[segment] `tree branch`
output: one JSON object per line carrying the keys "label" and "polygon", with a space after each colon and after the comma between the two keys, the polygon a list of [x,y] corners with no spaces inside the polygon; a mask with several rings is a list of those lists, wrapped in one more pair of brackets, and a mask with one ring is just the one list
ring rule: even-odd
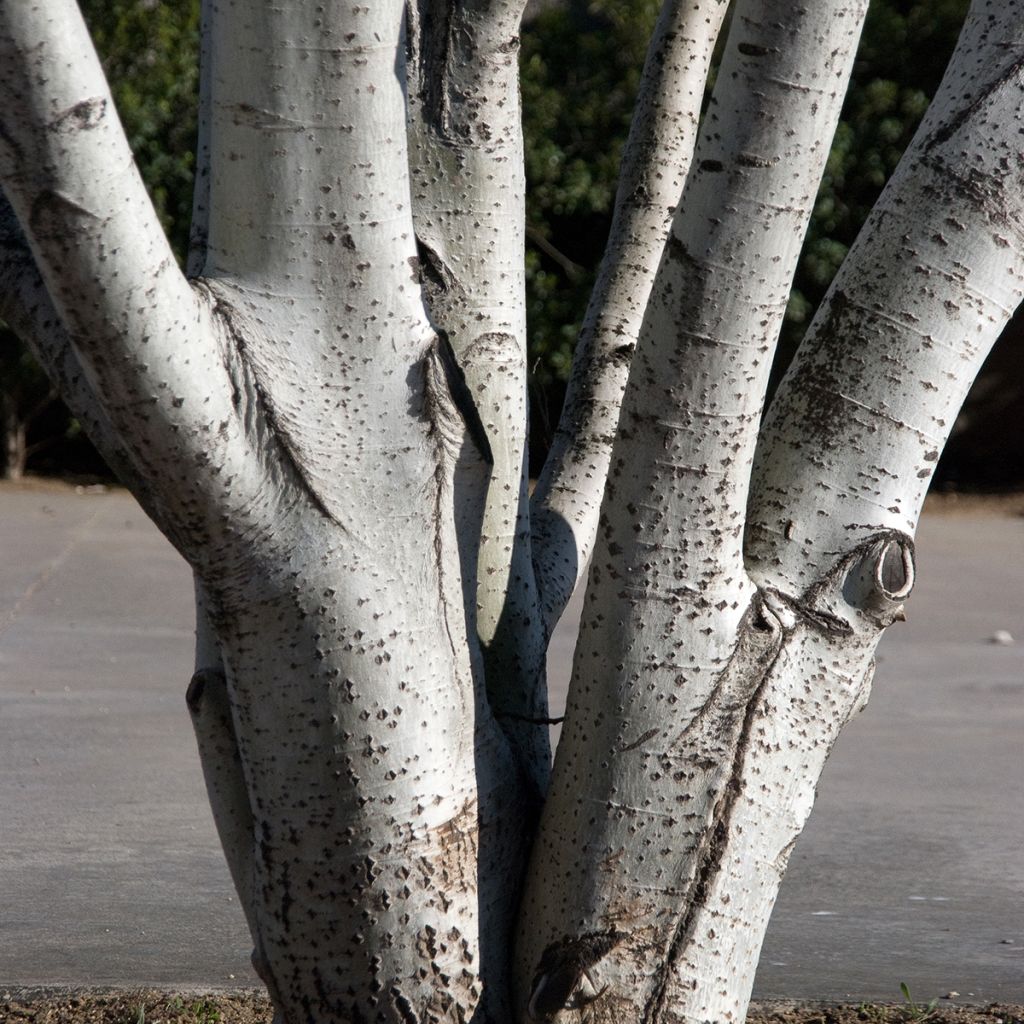
{"label": "tree branch", "polygon": [[[722,855],[750,739],[752,710],[786,637],[744,570],[741,547],[748,481],[771,359],[802,240],[839,112],[867,5],[866,0],[793,5],[785,0],[747,0],[738,4],[687,184],[647,304],[614,442],[566,713],[549,796],[533,856],[521,929],[521,978],[534,976],[548,944],[561,938],[614,928],[628,933],[609,955],[601,973],[620,1001],[599,1020],[628,1019],[657,1024],[671,1019],[664,996],[697,916],[723,867]],[[593,881],[593,861],[600,860],[599,882]]]}
{"label": "tree branch", "polygon": [[14,213],[4,195],[0,193],[0,316],[30,348],[95,447],[115,474],[138,495],[147,495],[148,491],[135,470],[120,438],[98,401],[48,293]]}
{"label": "tree branch", "polygon": [[489,482],[458,474],[456,484],[461,502],[480,510],[466,521],[479,524],[479,531],[464,541],[477,549],[475,606],[476,628],[484,647],[488,691],[501,723],[539,789],[545,787],[551,758],[546,730],[523,723],[547,715],[545,674],[546,636],[539,611],[530,550],[526,454],[527,405],[524,276],[524,207],[523,150],[518,98],[518,33],[523,1],[482,5],[444,0],[419,0],[408,5],[409,128],[414,216],[424,288],[432,321],[447,333],[464,371],[494,455]]}
{"label": "tree branch", "polygon": [[[0,168],[4,190],[27,237],[47,291],[73,343],[92,392],[120,436],[133,436],[131,460],[151,464],[162,457],[209,458],[213,428],[234,417],[230,388],[207,307],[196,299],[177,267],[137,171],[81,16],[71,0],[46,4],[4,3],[0,11]],[[178,507],[217,487],[217,480],[203,475],[183,489],[178,481],[169,481],[161,500]],[[186,400],[199,387],[203,400]]]}
{"label": "tree branch", "polygon": [[1024,284],[1024,179],[1019,162],[1018,127],[1024,95],[1021,73],[1024,24],[1020,2],[999,5],[974,3],[943,82],[916,135],[841,268],[768,412],[757,456],[747,532],[747,561],[756,579],[790,593],[799,592],[838,551],[875,532],[891,528],[912,535],[937,461],[970,385],[989,350],[1020,301]]}
{"label": "tree branch", "polygon": [[526,238],[559,266],[571,282],[578,282],[584,272],[584,268],[573,261],[550,242],[543,232],[537,228],[527,224],[526,229]]}
{"label": "tree branch", "polygon": [[623,393],[635,344],[671,222],[689,171],[707,74],[727,3],[696,4],[679,0],[666,0],[649,47],[630,133],[623,155],[613,221],[607,246],[576,347],[568,389],[557,432],[532,499],[533,549],[546,626],[552,629],[589,563]]}

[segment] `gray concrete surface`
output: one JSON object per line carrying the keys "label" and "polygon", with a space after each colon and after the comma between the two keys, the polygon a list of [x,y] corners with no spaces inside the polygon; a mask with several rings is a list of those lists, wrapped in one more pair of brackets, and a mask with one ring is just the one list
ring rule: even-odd
{"label": "gray concrete surface", "polygon": [[[3,490],[0,496],[0,986],[144,984],[217,987],[253,984],[245,929],[212,828],[183,698],[190,670],[191,594],[187,568],[126,495]],[[957,990],[964,1000],[1024,997],[1024,520],[991,516],[925,517],[919,537],[919,580],[907,624],[891,630],[882,647],[872,702],[843,734],[822,778],[816,809],[796,852],[769,930],[755,991],[762,998],[898,999],[901,980],[923,999]],[[563,632],[552,649],[553,679],[564,686],[572,641]],[[1009,646],[987,642],[1001,628],[1018,639]]]}

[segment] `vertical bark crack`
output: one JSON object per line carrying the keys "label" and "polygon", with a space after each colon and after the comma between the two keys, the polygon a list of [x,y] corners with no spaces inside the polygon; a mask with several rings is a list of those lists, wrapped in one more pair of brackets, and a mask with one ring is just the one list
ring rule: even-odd
{"label": "vertical bark crack", "polygon": [[416,69],[419,77],[419,93],[426,121],[443,139],[451,136],[451,119],[447,86],[448,70],[453,44],[453,5],[435,0],[412,0],[407,4],[408,20],[408,35],[407,46],[410,66]]}
{"label": "vertical bark crack", "polygon": [[[696,923],[699,911],[705,904],[712,882],[721,869],[729,834],[730,821],[737,800],[742,790],[742,775],[758,704],[789,633],[788,629],[781,634],[781,641],[771,657],[761,667],[759,680],[747,702],[741,727],[736,738],[730,770],[721,796],[712,813],[712,819],[702,838],[697,870],[683,901],[684,910],[673,928],[661,970],[657,974],[656,985],[644,1008],[641,1024],[660,1024],[668,1007],[669,981],[688,944]],[[738,653],[743,645],[743,630],[756,630],[757,614],[745,616],[736,648]],[[759,607],[752,607],[752,611],[759,613]],[[760,605],[760,598],[755,598],[756,605]]]}
{"label": "vertical bark crack", "polygon": [[460,657],[460,650],[451,632],[451,611],[447,595],[444,541],[445,492],[451,490],[451,478],[463,439],[467,432],[483,458],[492,465],[493,458],[482,422],[446,334],[438,330],[436,339],[424,358],[424,413],[430,425],[430,433],[436,440],[435,492],[433,518],[434,548],[445,627],[456,665]]}

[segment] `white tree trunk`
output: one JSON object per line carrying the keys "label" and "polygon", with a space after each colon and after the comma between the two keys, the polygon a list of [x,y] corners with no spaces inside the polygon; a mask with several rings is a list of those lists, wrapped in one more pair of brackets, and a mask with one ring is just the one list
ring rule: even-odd
{"label": "white tree trunk", "polygon": [[742,540],[750,470],[772,353],[815,192],[837,118],[867,4],[840,1],[801,8],[779,0],[739,3],[693,164],[645,312],[616,437],[553,782],[532,859],[519,952],[524,981],[531,976],[531,1005],[552,1011],[572,996],[558,985],[559,962],[587,937],[604,936],[595,1020],[742,1020],[761,938],[776,891],[749,880],[752,904],[731,927],[723,919],[709,941],[698,932],[732,839],[734,800],[750,738],[752,706],[784,647],[784,627],[760,599],[743,563]]}
{"label": "white tree trunk", "polygon": [[[541,1018],[600,993],[589,1020],[714,1021],[743,1020],[759,947],[790,852],[811,808],[816,780],[840,728],[867,699],[878,636],[901,612],[914,580],[912,533],[930,474],[967,386],[1021,296],[1021,259],[1009,228],[1020,215],[1019,173],[1005,125],[1019,117],[1021,12],[1008,7],[996,18],[981,4],[971,18],[937,101],[846,265],[768,415],[753,473],[745,560],[735,553],[744,531],[745,494],[734,495],[735,461],[749,457],[749,438],[736,427],[762,377],[728,351],[765,323],[728,313],[730,283],[752,304],[770,275],[739,272],[728,244],[694,248],[714,255],[716,274],[705,274],[686,246],[691,278],[666,290],[691,347],[675,373],[658,364],[634,391],[645,354],[641,335],[612,460],[612,470],[563,736],[541,836],[534,849],[520,970],[531,979],[530,1004]],[[671,422],[654,400],[685,374],[711,418],[702,422],[688,406],[686,383],[675,386],[678,411]],[[706,223],[719,232],[750,200],[726,197]],[[747,34],[752,21],[741,20],[744,52],[761,61],[776,49]],[[776,153],[741,145],[740,165],[764,166]],[[652,445],[642,417],[661,416],[666,441]],[[628,449],[634,430],[648,443],[652,465],[636,469],[643,449]],[[774,216],[785,217],[795,205],[773,185]],[[635,490],[661,466],[672,472],[662,486]],[[743,219],[743,243],[757,238],[758,217]],[[673,478],[689,478],[687,492],[666,500]],[[684,199],[701,185],[699,154]],[[721,138],[731,143],[743,134],[716,121]],[[797,75],[772,73],[771,80],[801,86]],[[691,334],[688,312],[710,317]],[[758,312],[778,316],[778,294]],[[659,316],[657,281],[647,323]],[[757,584],[753,601],[736,598]],[[666,606],[661,617],[644,600]],[[735,332],[723,339],[722,320]]]}
{"label": "white tree trunk", "polygon": [[625,149],[609,239],[578,342],[561,419],[533,497],[532,510],[536,565],[545,621],[551,629],[589,565],[622,397],[633,353],[670,226],[689,171],[696,137],[700,104],[716,40],[727,9],[727,3],[694,4],[685,0],[669,0],[664,6],[651,42],[630,134]]}
{"label": "white tree trunk", "polygon": [[[971,377],[1021,296],[1022,181],[1014,147],[1022,100],[1020,3],[976,4],[940,94],[830,294],[761,428],[765,383],[788,289],[864,14],[864,0],[741,0],[699,139],[700,96],[725,5],[666,2],[648,59],[609,250],[585,324],[565,418],[531,510],[526,499],[521,144],[516,83],[518,0],[338,6],[205,3],[201,123],[190,282],[177,270],[138,177],[81,19],[71,0],[0,0],[0,314],[30,341],[91,435],[196,571],[197,665],[187,695],[214,814],[279,1022],[556,1021],[740,1021],[777,887],[837,731],[868,697],[875,644],[914,586],[913,531],[927,481]],[[592,550],[593,561],[563,740],[539,825],[548,772],[544,655],[548,637]],[[511,937],[519,906],[515,990]]]}
{"label": "white tree trunk", "polygon": [[[427,320],[411,263],[415,255],[405,154],[405,103],[396,68],[402,6],[323,19],[311,8],[263,12],[217,11],[212,23],[210,210],[204,281],[194,294],[176,271],[145,198],[77,11],[68,3],[37,9],[7,4],[4,14],[5,189],[29,235],[37,264],[86,364],[92,390],[131,445],[132,462],[155,487],[158,520],[198,571],[215,628],[252,814],[252,902],[248,910],[271,989],[288,1020],[406,1019],[412,1011],[451,1020],[471,1014],[484,995],[487,1012],[504,1012],[506,957],[490,952],[509,931],[514,892],[498,881],[514,875],[521,851],[521,777],[482,692],[482,675],[467,634],[453,515],[453,472],[465,435],[449,359]],[[190,695],[196,719],[222,717],[223,698],[199,675]],[[81,301],[87,281],[117,274],[102,303]],[[75,69],[37,83],[37,68]]]}
{"label": "white tree trunk", "polygon": [[532,566],[528,505],[526,343],[524,265],[525,182],[518,90],[518,28],[524,2],[477,5],[423,0],[408,5],[409,105],[413,214],[424,293],[432,323],[447,333],[459,361],[491,455],[486,477],[474,465],[457,471],[455,484],[459,509],[467,609],[483,646],[489,697],[518,757],[539,792],[546,788],[550,764],[545,671],[547,632],[539,607]]}

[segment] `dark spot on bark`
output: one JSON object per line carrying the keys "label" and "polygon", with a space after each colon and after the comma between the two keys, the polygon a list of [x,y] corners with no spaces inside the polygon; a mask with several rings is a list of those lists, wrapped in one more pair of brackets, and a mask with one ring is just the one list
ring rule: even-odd
{"label": "dark spot on bark", "polygon": [[105,118],[107,106],[106,98],[94,97],[79,102],[61,114],[52,125],[57,131],[68,132],[84,130],[90,130],[98,126]]}
{"label": "dark spot on bark", "polygon": [[69,217],[87,217],[91,219],[94,215],[89,210],[70,199],[55,191],[47,189],[38,193],[32,203],[28,219],[30,231],[41,239],[67,239],[68,231],[66,222]]}
{"label": "dark spot on bark", "polygon": [[944,124],[939,127],[924,144],[924,151],[927,152],[947,141],[960,130],[975,112],[982,107],[991,95],[1007,82],[1016,78],[1024,65],[1024,61],[1012,61],[992,82],[986,84],[969,105],[954,115]]}
{"label": "dark spot on bark", "polygon": [[416,242],[418,262],[417,267],[419,274],[418,279],[430,290],[445,292],[452,290],[455,286],[455,278],[453,273],[438,253],[428,244],[417,238]]}
{"label": "dark spot on bark", "polygon": [[566,1006],[587,970],[594,966],[626,938],[626,934],[612,928],[602,932],[591,932],[577,937],[567,936],[548,945],[542,953],[533,979],[529,1004],[529,1017],[539,1021],[548,1020]]}
{"label": "dark spot on bark", "polygon": [[774,166],[778,163],[778,158],[767,158],[745,153],[740,153],[737,157],[737,164],[744,167],[757,168],[770,168]]}
{"label": "dark spot on bark", "polygon": [[619,754],[634,750],[658,734],[658,728],[651,728],[645,732],[633,742],[620,748],[615,752]]}
{"label": "dark spot on bark", "polygon": [[720,172],[724,170],[724,165],[720,160],[706,159],[701,162],[699,166],[699,170],[709,172]]}
{"label": "dark spot on bark", "polygon": [[370,856],[364,857],[363,867],[367,884],[371,885],[381,873],[381,870]]}
{"label": "dark spot on bark", "polygon": [[453,9],[450,4],[436,0],[417,0],[409,5],[410,16],[407,37],[409,65],[418,72],[419,94],[426,120],[443,138],[451,135],[451,116],[448,89],[450,67],[453,61],[454,40]]}
{"label": "dark spot on bark", "polygon": [[740,42],[737,47],[738,51],[745,56],[758,57],[763,57],[768,55],[772,52],[770,48],[751,43],[744,42]]}
{"label": "dark spot on bark", "polygon": [[260,109],[250,104],[242,102],[234,105],[230,108],[232,116],[232,123],[238,126],[251,128],[263,131],[271,130],[276,131],[299,132],[304,130],[304,122],[291,120],[275,111]]}
{"label": "dark spot on bark", "polygon": [[[481,418],[465,378],[464,372],[459,364],[446,333],[438,329],[435,350],[442,368],[447,389],[451,400],[459,411],[467,431],[487,465],[494,465],[493,453]],[[427,399],[429,409],[441,396],[429,394],[430,382],[429,372],[426,376],[428,390]]]}
{"label": "dark spot on bark", "polygon": [[282,868],[282,873],[280,881],[281,917],[281,924],[285,933],[290,933],[290,912],[294,900],[290,890],[289,867],[286,861]]}

